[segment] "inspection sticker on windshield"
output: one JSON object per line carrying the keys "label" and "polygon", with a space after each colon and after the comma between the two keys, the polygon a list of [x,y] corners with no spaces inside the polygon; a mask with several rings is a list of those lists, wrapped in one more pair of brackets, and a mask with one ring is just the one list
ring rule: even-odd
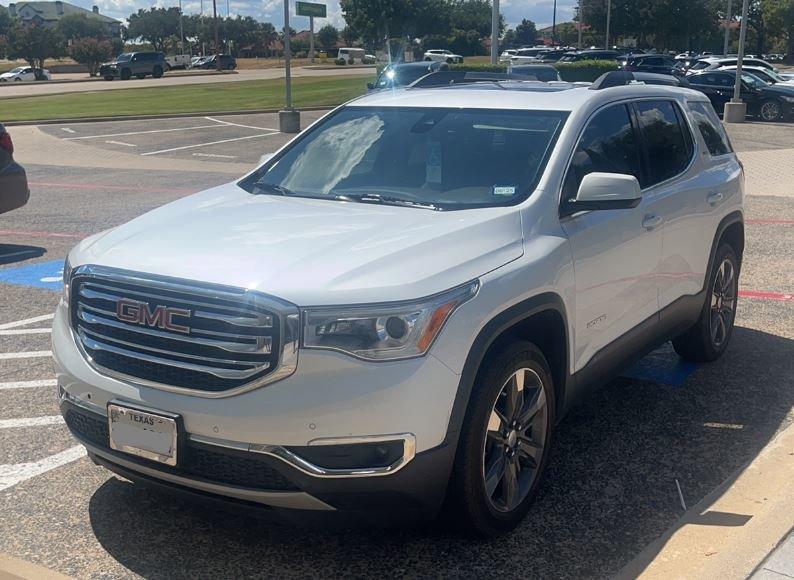
{"label": "inspection sticker on windshield", "polygon": [[493,186],[493,195],[498,196],[511,196],[515,195],[516,191],[516,186]]}
{"label": "inspection sticker on windshield", "polygon": [[442,155],[441,144],[440,142],[430,141],[427,145],[426,176],[426,183],[442,183]]}

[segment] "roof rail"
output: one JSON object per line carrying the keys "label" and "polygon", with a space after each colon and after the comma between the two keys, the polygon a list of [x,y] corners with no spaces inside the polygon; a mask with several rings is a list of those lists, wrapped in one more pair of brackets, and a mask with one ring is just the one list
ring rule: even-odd
{"label": "roof rail", "polygon": [[636,80],[632,72],[621,70],[606,72],[596,79],[589,88],[592,90],[600,90],[613,87],[629,85]]}

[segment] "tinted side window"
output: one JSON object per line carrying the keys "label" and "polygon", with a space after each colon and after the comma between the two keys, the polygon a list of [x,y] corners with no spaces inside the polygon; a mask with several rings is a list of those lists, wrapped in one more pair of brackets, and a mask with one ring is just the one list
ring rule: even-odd
{"label": "tinted side window", "polygon": [[585,175],[595,172],[617,173],[631,175],[641,179],[641,170],[638,145],[627,107],[623,105],[615,105],[601,111],[588,124],[574,152],[563,187],[562,198],[564,202],[575,197],[582,179]]}
{"label": "tinted side window", "polygon": [[686,135],[687,128],[681,126],[674,104],[670,101],[640,101],[635,104],[640,126],[645,143],[648,157],[649,175],[646,183],[641,183],[644,188],[666,180],[683,172],[689,164],[691,156],[691,148]]}
{"label": "tinted side window", "polygon": [[717,156],[726,154],[732,151],[723,127],[716,113],[710,103],[702,102],[689,102],[688,105],[696,125],[704,140],[709,151],[712,156]]}

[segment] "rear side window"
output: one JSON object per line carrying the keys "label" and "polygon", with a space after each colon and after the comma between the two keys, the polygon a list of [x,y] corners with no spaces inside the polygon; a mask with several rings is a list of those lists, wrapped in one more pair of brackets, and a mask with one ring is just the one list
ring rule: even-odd
{"label": "rear side window", "polygon": [[688,106],[695,124],[703,138],[709,151],[712,156],[717,156],[726,154],[732,152],[727,136],[721,123],[711,104],[704,102],[689,102]]}
{"label": "rear side window", "polygon": [[683,126],[674,104],[670,101],[638,101],[635,105],[639,123],[644,139],[647,153],[649,174],[645,184],[641,181],[642,187],[648,187],[671,178],[683,172],[689,164],[692,153],[691,136],[687,128]]}
{"label": "rear side window", "polygon": [[576,196],[580,184],[585,175],[595,172],[603,172],[633,175],[641,181],[641,169],[638,146],[635,133],[627,107],[623,104],[611,106],[601,111],[595,115],[586,128],[573,155],[566,179],[563,186],[562,199],[564,203]]}

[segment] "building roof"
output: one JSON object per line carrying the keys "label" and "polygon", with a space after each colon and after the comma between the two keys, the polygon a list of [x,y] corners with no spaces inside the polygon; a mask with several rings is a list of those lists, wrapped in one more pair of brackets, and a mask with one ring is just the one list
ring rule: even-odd
{"label": "building roof", "polygon": [[114,19],[96,12],[89,10],[64,2],[59,2],[62,6],[62,13],[59,14],[56,1],[23,1],[15,3],[17,15],[27,6],[35,11],[42,20],[47,21],[56,21],[64,16],[72,14],[82,14],[90,18],[93,18],[109,24],[114,23],[120,24],[120,21]]}

